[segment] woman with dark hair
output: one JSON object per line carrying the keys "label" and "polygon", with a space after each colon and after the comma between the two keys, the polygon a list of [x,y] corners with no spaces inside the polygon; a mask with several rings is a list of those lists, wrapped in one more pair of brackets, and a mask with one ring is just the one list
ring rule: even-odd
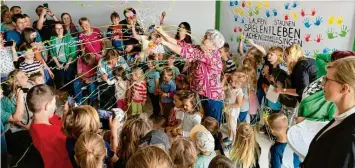
{"label": "woman with dark hair", "polygon": [[142,50],[139,48],[137,44],[140,42],[134,38],[133,37],[132,26],[134,26],[137,33],[137,34],[141,35],[144,33],[142,28],[137,21],[135,9],[131,8],[126,8],[123,13],[125,18],[125,19],[119,22],[120,25],[122,25],[123,37],[123,43],[125,46],[125,51],[127,52],[138,51]]}
{"label": "woman with dark hair", "polygon": [[191,45],[192,41],[191,36],[190,37],[191,32],[191,28],[189,24],[190,23],[185,22],[181,22],[179,25],[179,27],[177,32],[175,36],[175,39],[178,41],[182,41],[186,43],[190,43]]}
{"label": "woman with dark hair", "polygon": [[74,23],[72,21],[71,15],[68,13],[62,13],[61,15],[61,19],[63,23],[63,27],[66,32],[65,34],[69,34],[73,37],[78,37],[78,27],[74,25]]}
{"label": "woman with dark hair", "polygon": [[19,51],[22,51],[26,49],[27,48],[32,48],[32,49],[35,54],[35,59],[37,60],[44,66],[45,80],[46,84],[50,79],[50,78],[54,78],[54,75],[52,71],[48,66],[46,62],[46,60],[48,60],[47,54],[44,52],[43,51],[45,48],[42,42],[37,40],[37,36],[38,32],[35,29],[28,27],[24,29],[22,33],[23,43],[19,48]]}
{"label": "woman with dark hair", "polygon": [[63,24],[60,22],[56,22],[54,26],[54,30],[55,36],[51,36],[50,41],[50,54],[56,65],[56,76],[58,76],[55,81],[56,87],[60,88],[64,85],[72,80],[74,75],[73,74],[74,67],[73,66],[74,60],[76,57],[76,46],[72,37],[72,36],[68,35],[64,35],[65,30],[64,29]]}

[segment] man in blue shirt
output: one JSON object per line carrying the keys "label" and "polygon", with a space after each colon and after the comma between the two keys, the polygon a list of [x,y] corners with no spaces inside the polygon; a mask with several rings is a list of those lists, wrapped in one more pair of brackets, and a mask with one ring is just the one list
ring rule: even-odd
{"label": "man in blue shirt", "polygon": [[[21,14],[16,14],[12,16],[13,23],[14,23],[16,28],[15,30],[7,31],[6,34],[6,41],[14,41],[16,43],[16,47],[19,48],[23,41],[22,35],[22,32],[26,26],[25,23],[26,22],[25,17]],[[41,42],[41,38],[39,34],[37,32],[36,41],[37,42]]]}

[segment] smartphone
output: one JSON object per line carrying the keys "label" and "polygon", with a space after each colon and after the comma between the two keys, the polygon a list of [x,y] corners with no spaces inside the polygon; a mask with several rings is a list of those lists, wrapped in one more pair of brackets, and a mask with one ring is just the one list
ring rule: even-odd
{"label": "smartphone", "polygon": [[43,6],[44,8],[48,8],[48,3],[44,3]]}
{"label": "smartphone", "polygon": [[68,105],[71,107],[75,107],[75,101],[73,97],[72,96],[68,96]]}
{"label": "smartphone", "polygon": [[112,110],[114,114],[115,119],[117,116],[119,121],[121,123],[125,122],[124,121],[125,115],[125,113],[122,109],[118,108],[112,108]]}
{"label": "smartphone", "polygon": [[109,119],[109,117],[114,115],[114,113],[113,112],[99,109],[97,111],[99,115],[99,118],[104,119]]}
{"label": "smartphone", "polygon": [[13,41],[8,41],[4,42],[4,47],[11,47],[13,45]]}

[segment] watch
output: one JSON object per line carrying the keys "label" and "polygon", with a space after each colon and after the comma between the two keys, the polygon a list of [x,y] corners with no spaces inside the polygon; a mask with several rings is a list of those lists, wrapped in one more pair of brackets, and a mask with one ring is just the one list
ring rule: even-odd
{"label": "watch", "polygon": [[283,92],[286,92],[288,90],[285,88],[284,87]]}

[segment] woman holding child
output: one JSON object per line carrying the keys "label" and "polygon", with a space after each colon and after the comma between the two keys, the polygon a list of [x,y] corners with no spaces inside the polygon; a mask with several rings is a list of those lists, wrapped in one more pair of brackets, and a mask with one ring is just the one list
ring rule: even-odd
{"label": "woman holding child", "polygon": [[206,31],[205,35],[202,41],[200,46],[196,46],[191,44],[179,42],[175,39],[169,36],[161,27],[157,26],[156,31],[160,33],[166,40],[162,40],[161,43],[169,48],[173,52],[178,54],[189,61],[194,61],[196,66],[192,72],[193,79],[190,84],[192,89],[198,92],[200,96],[203,101],[201,102],[203,106],[206,116],[210,116],[216,118],[220,123],[222,113],[223,101],[222,103],[223,96],[221,84],[222,61],[219,50],[224,44],[225,41],[223,35],[219,31],[211,29]]}
{"label": "woman holding child", "polygon": [[[305,168],[312,167],[327,167],[331,168],[340,167],[353,167],[355,163],[354,157],[355,153],[354,147],[355,145],[355,93],[355,76],[353,75],[355,71],[355,57],[348,57],[329,63],[327,67],[327,75],[323,77],[322,85],[324,88],[324,93],[325,99],[334,103],[339,111],[334,116],[334,117],[325,127],[321,129],[311,142],[307,155],[301,167]],[[343,73],[348,72],[350,73]]]}

